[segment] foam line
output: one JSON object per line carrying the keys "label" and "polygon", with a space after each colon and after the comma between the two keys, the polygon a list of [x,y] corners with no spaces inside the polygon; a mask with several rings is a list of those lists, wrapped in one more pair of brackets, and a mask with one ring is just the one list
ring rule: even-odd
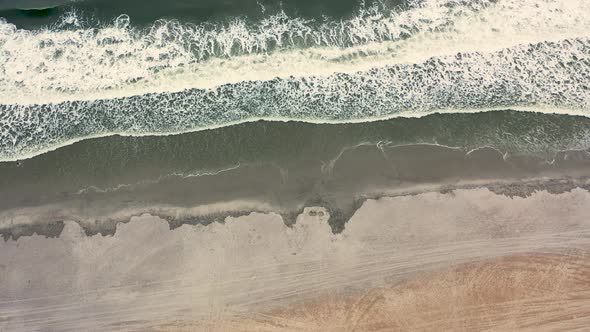
{"label": "foam line", "polygon": [[574,39],[519,46],[492,53],[462,53],[455,56],[432,58],[420,64],[387,66],[352,75],[339,73],[326,77],[312,77],[251,81],[222,86],[216,89],[191,89],[173,93],[160,93],[105,100],[77,101],[39,105],[0,105],[0,140],[3,160],[21,159],[78,139],[115,134],[137,135],[181,133],[260,119],[318,122],[358,122],[402,116],[421,116],[435,112],[460,112],[504,108],[526,108],[553,113],[559,110],[569,110],[570,114],[588,114],[590,103],[588,84],[590,73],[590,62],[575,60],[588,58],[590,54],[590,39]]}
{"label": "foam line", "polygon": [[83,14],[69,13],[56,26],[36,31],[20,30],[0,18],[0,104],[38,104],[76,100],[89,100],[121,97],[149,93],[176,92],[191,88],[213,88],[226,84],[250,80],[266,80],[296,76],[325,76],[339,72],[352,73],[386,65],[422,62],[434,56],[454,55],[460,52],[490,52],[517,45],[584,37],[588,37],[590,4],[583,0],[536,0],[523,2],[515,0],[487,1],[426,0],[412,4],[409,9],[401,12],[378,6],[363,9],[349,20],[321,22],[288,16],[282,12],[257,22],[250,22],[245,18],[232,20],[228,23],[195,25],[162,20],[145,29],[132,28],[132,18],[123,14],[110,25],[85,27]]}
{"label": "foam line", "polygon": [[132,135],[172,134],[218,127],[260,119],[317,122],[360,122],[402,116],[422,116],[433,112],[472,111],[513,108],[587,115],[590,108],[590,35],[590,3],[582,0],[480,1],[428,0],[412,4],[408,10],[395,12],[374,6],[345,21],[314,22],[279,14],[256,23],[238,20],[228,24],[194,26],[171,21],[161,21],[145,31],[131,28],[129,16],[121,16],[112,25],[90,28],[83,26],[78,15],[70,14],[58,26],[38,31],[19,30],[4,21],[0,25],[0,161],[24,159],[81,139],[115,134]]}

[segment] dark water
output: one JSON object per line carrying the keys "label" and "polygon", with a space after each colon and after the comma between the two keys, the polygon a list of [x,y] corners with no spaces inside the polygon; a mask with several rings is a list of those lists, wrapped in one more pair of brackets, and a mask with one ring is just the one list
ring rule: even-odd
{"label": "dark water", "polygon": [[[291,16],[320,19],[324,16],[335,18],[344,18],[363,6],[369,6],[376,2],[372,0],[362,2],[358,0],[223,0],[175,0],[171,1],[151,0],[128,0],[124,1],[110,0],[87,0],[72,2],[56,0],[1,0],[0,5],[0,16],[21,28],[29,29],[54,24],[64,13],[73,10],[80,12],[87,20],[109,22],[121,14],[127,14],[132,18],[132,22],[138,26],[148,25],[159,19],[177,19],[185,22],[198,23],[210,21],[224,21],[231,17],[246,16],[254,20],[282,10]],[[388,6],[401,6],[405,5],[405,0],[390,0],[382,3]],[[39,10],[29,10],[17,9],[28,7],[51,7]]]}

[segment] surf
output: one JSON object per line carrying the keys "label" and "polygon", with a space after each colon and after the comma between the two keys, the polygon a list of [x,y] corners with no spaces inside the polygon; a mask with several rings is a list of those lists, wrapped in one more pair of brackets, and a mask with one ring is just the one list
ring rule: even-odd
{"label": "surf", "polygon": [[584,13],[590,11],[590,4],[582,0],[568,1],[478,1],[468,2],[427,0],[410,3],[408,10],[390,9],[377,5],[362,9],[353,17],[338,21],[319,21],[288,16],[283,12],[269,16],[257,22],[249,22],[247,18],[235,18],[226,23],[188,24],[172,20],[161,20],[146,29],[135,29],[128,15],[122,15],[109,25],[84,27],[83,14],[73,12],[64,16],[59,24],[39,31],[20,30],[6,22],[0,22],[0,73],[0,103],[29,105],[79,100],[107,99],[151,93],[176,92],[191,88],[211,89],[227,84],[292,77],[327,76],[337,73],[353,73],[395,64],[420,63],[430,58],[467,52],[490,52],[517,45],[584,37],[590,32],[590,20]]}
{"label": "surf", "polygon": [[387,12],[381,7],[371,7],[344,21],[316,22],[277,14],[254,24],[238,18],[228,25],[184,25],[177,21],[161,21],[146,30],[135,30],[128,16],[121,16],[112,24],[99,27],[87,27],[79,15],[72,13],[57,26],[37,31],[20,30],[6,22],[0,24],[0,158],[5,161],[28,158],[86,138],[114,135],[164,135],[194,131],[259,120],[300,121],[320,123],[364,122],[397,117],[418,117],[437,112],[477,112],[502,108],[529,109],[539,112],[587,115],[590,108],[589,80],[590,76],[590,18],[585,15],[590,4],[584,1],[539,0],[523,3],[511,0],[482,2],[428,0],[412,4],[408,10]]}

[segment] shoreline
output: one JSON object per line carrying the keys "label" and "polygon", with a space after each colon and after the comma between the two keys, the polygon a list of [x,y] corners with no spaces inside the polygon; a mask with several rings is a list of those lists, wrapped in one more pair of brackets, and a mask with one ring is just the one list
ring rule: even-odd
{"label": "shoreline", "polygon": [[326,119],[319,120],[315,119],[283,118],[279,117],[255,117],[243,120],[235,121],[217,125],[208,125],[185,130],[162,132],[140,132],[136,133],[126,132],[112,132],[101,134],[89,135],[82,137],[69,139],[53,145],[49,147],[39,149],[33,152],[26,152],[17,156],[10,156],[0,157],[0,163],[20,162],[28,160],[80,143],[87,141],[104,138],[123,137],[135,137],[139,138],[146,137],[150,138],[155,137],[163,137],[176,136],[216,130],[221,129],[230,129],[236,126],[255,123],[266,123],[271,124],[276,123],[322,125],[326,126],[333,125],[342,125],[369,124],[399,119],[419,119],[433,116],[463,114],[475,114],[511,111],[547,115],[555,115],[577,117],[590,118],[590,114],[582,110],[577,110],[547,105],[535,105],[531,106],[504,106],[487,108],[461,109],[437,109],[433,111],[408,111],[380,117],[373,117],[361,119],[330,120]]}
{"label": "shoreline", "polygon": [[[11,2],[0,15],[0,331],[239,332],[517,331],[521,332],[586,330],[590,323],[590,17],[589,0],[185,0],[157,1],[125,0],[0,0]],[[16,2],[61,2],[57,7],[38,10],[17,10]]]}
{"label": "shoreline", "polygon": [[[551,284],[575,288],[578,275],[571,267],[580,266],[573,253],[590,252],[590,216],[586,207],[590,202],[590,192],[578,189],[560,194],[537,192],[524,198],[500,195],[485,189],[460,189],[450,193],[431,192],[366,201],[356,212],[341,233],[334,235],[329,224],[330,212],[324,207],[307,207],[292,226],[286,226],[279,215],[255,213],[239,217],[227,217],[223,223],[184,225],[172,230],[164,219],[147,215],[132,218],[130,222],[118,225],[114,235],[88,237],[76,222],[66,222],[61,235],[55,239],[38,236],[22,237],[17,241],[0,241],[0,266],[5,276],[0,285],[0,326],[9,330],[29,330],[41,326],[58,330],[103,329],[182,331],[183,326],[189,330],[207,330],[208,326],[250,327],[270,323],[263,317],[292,318],[300,322],[317,323],[315,308],[325,308],[330,319],[321,321],[326,324],[338,323],[342,305],[358,299],[358,293],[409,300],[399,307],[387,305],[367,316],[390,317],[379,313],[424,306],[411,299],[435,296],[442,287],[440,280],[457,281],[446,285],[457,292],[445,298],[469,310],[469,292],[463,293],[465,283],[483,294],[495,284],[481,282],[499,282],[496,286],[514,285],[510,280],[520,277],[525,286],[536,277],[563,281]],[[536,301],[535,292],[521,291],[499,302],[489,297],[476,298],[475,307],[510,309],[513,301]],[[506,279],[492,279],[494,268],[506,267]],[[535,256],[567,257],[551,259],[544,265],[535,265]],[[572,294],[590,291],[587,283],[575,289]],[[484,271],[480,279],[460,279]],[[567,316],[554,324],[573,322]],[[476,321],[483,313],[475,311],[473,316]],[[296,316],[309,308],[307,317]],[[482,268],[461,270],[474,264]],[[562,303],[556,298],[545,303]],[[521,263],[513,264],[511,256]],[[580,318],[589,316],[580,312]]]}
{"label": "shoreline", "polygon": [[[511,197],[526,197],[539,190],[557,194],[579,188],[590,191],[590,153],[586,150],[556,152],[552,161],[533,156],[505,153],[493,148],[460,149],[439,144],[397,144],[393,142],[365,143],[349,146],[346,141],[334,141],[322,130],[309,132],[309,142],[303,142],[296,153],[293,149],[285,151],[267,138],[268,130],[264,123],[257,123],[263,133],[259,138],[253,137],[249,147],[217,149],[211,142],[221,147],[231,143],[224,134],[209,136],[202,142],[193,136],[180,136],[164,141],[152,138],[154,145],[139,146],[132,141],[128,142],[136,155],[127,153],[129,148],[115,149],[104,141],[89,142],[89,147],[61,151],[25,163],[18,167],[0,163],[0,233],[5,241],[33,234],[58,237],[67,221],[76,221],[88,235],[114,235],[118,223],[127,223],[132,217],[150,214],[167,220],[171,229],[187,224],[192,225],[223,221],[228,216],[242,216],[254,212],[279,214],[287,226],[291,226],[306,207],[319,206],[327,209],[331,215],[329,224],[334,234],[342,232],[351,218],[366,200],[434,192],[449,193],[458,190],[482,188]],[[95,159],[93,149],[114,151],[121,154],[120,160],[111,156],[106,161]],[[213,160],[208,166],[187,171],[187,167],[194,167],[204,160]],[[278,126],[276,135],[284,137],[289,135]],[[252,161],[242,161],[240,156],[252,154]],[[259,140],[270,142],[266,148],[258,144]],[[168,146],[175,146],[179,151],[166,151]],[[292,124],[294,133],[301,131],[296,124]],[[243,139],[239,131],[233,137]],[[245,126],[241,129],[247,132],[251,126]],[[183,153],[185,145],[191,154]],[[194,142],[201,142],[201,149]],[[295,153],[297,158],[287,157]]]}
{"label": "shoreline", "polygon": [[[363,206],[367,201],[413,197],[428,194],[454,195],[458,192],[485,190],[494,195],[525,199],[539,193],[543,193],[556,196],[561,194],[570,193],[577,190],[590,193],[590,175],[582,178],[543,178],[513,181],[509,180],[485,181],[465,181],[455,184],[422,184],[404,188],[385,190],[357,195],[349,205],[343,208],[338,201],[331,201],[321,197],[311,199],[300,205],[294,210],[286,211],[265,201],[249,200],[222,201],[203,205],[189,206],[164,205],[118,210],[109,213],[99,209],[103,215],[96,214],[86,215],[82,211],[74,212],[71,207],[57,206],[44,206],[11,210],[0,212],[0,220],[11,220],[0,224],[0,234],[5,241],[18,241],[20,237],[41,236],[48,238],[59,238],[67,223],[76,223],[87,237],[102,236],[114,236],[119,226],[126,224],[138,217],[155,217],[167,222],[170,232],[185,225],[191,226],[207,226],[214,223],[224,224],[227,219],[245,217],[255,214],[275,215],[279,217],[285,226],[292,227],[308,208],[322,208],[331,216],[327,221],[333,234],[338,235],[346,229],[346,225]],[[59,210],[72,217],[56,220],[55,216]],[[53,216],[47,221],[35,220],[35,216],[47,216]]]}

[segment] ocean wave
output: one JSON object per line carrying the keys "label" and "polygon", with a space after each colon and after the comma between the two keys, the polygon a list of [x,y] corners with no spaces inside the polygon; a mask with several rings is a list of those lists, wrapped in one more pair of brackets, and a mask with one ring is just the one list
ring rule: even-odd
{"label": "ocean wave", "polygon": [[83,138],[116,134],[135,135],[180,133],[260,119],[320,122],[355,122],[402,116],[420,116],[434,112],[530,107],[551,112],[561,108],[577,114],[586,114],[590,108],[590,18],[587,14],[590,4],[584,0],[485,1],[427,0],[413,3],[405,11],[388,11],[380,7],[371,7],[346,20],[321,22],[288,17],[283,13],[253,23],[239,18],[228,24],[190,25],[172,21],[161,21],[147,29],[131,28],[129,16],[120,16],[114,24],[89,28],[74,14],[64,17],[59,25],[39,31],[20,30],[5,22],[0,23],[0,160],[23,159]]}
{"label": "ocean wave", "polygon": [[325,77],[311,77],[250,81],[224,85],[214,89],[192,89],[171,93],[157,93],[113,99],[73,101],[38,105],[0,105],[0,124],[1,160],[13,160],[36,154],[74,139],[118,133],[134,135],[177,133],[260,119],[280,119],[322,122],[340,122],[363,121],[400,116],[419,116],[439,111],[460,111],[521,107],[533,107],[538,110],[552,112],[561,107],[583,115],[590,109],[589,79],[590,75],[590,39],[572,39],[555,42],[546,42],[509,48],[493,53],[460,53],[454,56],[432,58],[422,63],[381,67],[354,74],[339,73]]}
{"label": "ocean wave", "polygon": [[19,29],[6,22],[0,22],[0,103],[36,104],[72,100],[91,100],[160,92],[175,92],[190,88],[213,88],[220,85],[248,80],[267,80],[275,77],[331,75],[336,72],[352,73],[380,66],[401,63],[419,63],[433,56],[451,55],[460,52],[493,51],[516,45],[587,36],[590,29],[590,19],[584,13],[590,11],[590,4],[583,0],[537,0],[524,2],[513,0],[492,1],[427,0],[410,2],[408,10],[389,9],[381,5],[360,9],[356,16],[343,20],[315,20],[289,16],[282,12],[252,23],[247,18],[236,18],[226,23],[189,24],[173,20],[160,20],[148,28],[133,28],[130,16],[122,15],[111,24],[88,27],[82,14],[71,13],[63,17],[59,23],[46,29],[32,31]]}
{"label": "ocean wave", "polygon": [[119,88],[141,80],[146,80],[164,69],[179,68],[213,58],[227,58],[251,54],[269,54],[277,50],[296,49],[312,47],[344,47],[396,39],[424,28],[436,28],[439,23],[435,22],[424,13],[409,11],[402,15],[391,12],[383,12],[374,7],[361,11],[358,16],[346,21],[334,21],[318,22],[295,17],[289,17],[283,12],[273,15],[253,24],[244,19],[237,18],[226,24],[207,23],[198,25],[182,23],[175,20],[160,20],[147,29],[134,29],[130,24],[130,16],[122,14],[112,24],[98,27],[86,27],[82,15],[73,11],[63,16],[59,23],[40,31],[19,30],[13,25],[0,21],[0,42],[3,58],[1,64],[4,78],[0,82],[1,90],[18,94],[29,89],[34,95],[39,90],[73,94],[87,91]]}
{"label": "ocean wave", "polygon": [[288,216],[306,206],[330,206],[337,225],[347,220],[347,206],[354,206],[354,197],[376,194],[409,186],[444,184],[473,181],[555,176],[580,177],[583,185],[590,161],[590,117],[523,112],[506,110],[465,114],[432,114],[419,118],[405,118],[354,124],[312,124],[301,122],[274,122],[262,121],[197,132],[165,136],[131,137],[113,136],[86,140],[20,162],[0,162],[0,210],[5,211],[0,220],[6,220],[8,229],[17,229],[23,220],[44,224],[58,220],[82,220],[113,225],[114,216],[108,210],[123,218],[155,211],[154,207],[177,206],[197,206],[204,209],[207,218],[186,218],[175,215],[167,215],[176,227],[187,221],[212,220],[210,204],[245,199],[265,203]]}

